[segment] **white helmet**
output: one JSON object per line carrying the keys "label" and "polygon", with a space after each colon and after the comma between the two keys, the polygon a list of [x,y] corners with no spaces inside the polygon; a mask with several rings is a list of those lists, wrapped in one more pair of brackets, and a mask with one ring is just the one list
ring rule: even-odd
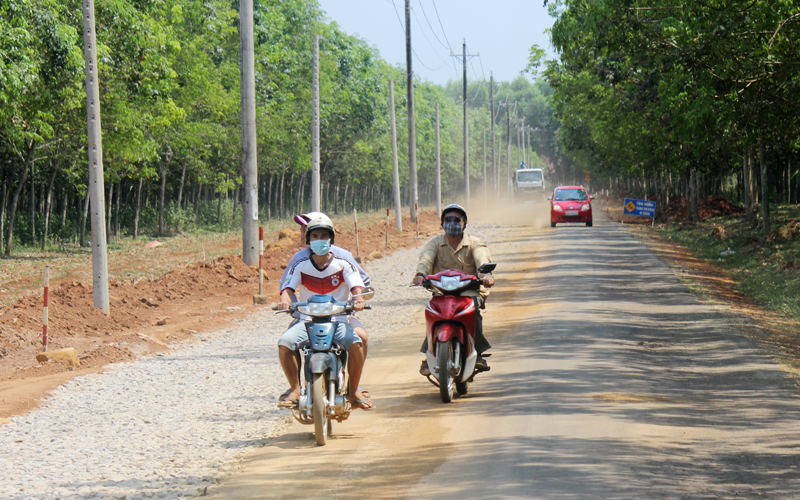
{"label": "white helmet", "polygon": [[335,230],[332,221],[325,214],[320,214],[320,215],[308,221],[306,228],[306,243],[310,244],[310,235],[313,230],[318,229],[327,229],[330,234],[330,241],[333,245],[335,237]]}

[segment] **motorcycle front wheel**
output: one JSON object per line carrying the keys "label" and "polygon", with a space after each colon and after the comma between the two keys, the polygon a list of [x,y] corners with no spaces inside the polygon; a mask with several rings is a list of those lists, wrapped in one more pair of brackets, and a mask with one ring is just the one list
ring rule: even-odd
{"label": "motorcycle front wheel", "polygon": [[327,411],[325,399],[325,393],[327,389],[327,378],[324,373],[314,373],[312,381],[312,394],[313,416],[315,431],[315,441],[318,446],[325,446],[331,429],[330,423],[327,417]]}
{"label": "motorcycle front wheel", "polygon": [[436,350],[437,354],[438,378],[441,398],[444,403],[448,403],[452,401],[454,395],[455,381],[453,375],[454,351],[452,342],[445,342],[437,341]]}

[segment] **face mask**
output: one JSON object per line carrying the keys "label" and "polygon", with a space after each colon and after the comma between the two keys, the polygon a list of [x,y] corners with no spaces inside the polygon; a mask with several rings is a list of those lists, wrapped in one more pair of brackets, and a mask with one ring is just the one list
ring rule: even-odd
{"label": "face mask", "polygon": [[452,237],[457,237],[463,234],[463,225],[459,223],[446,222],[443,224],[443,228],[447,236]]}
{"label": "face mask", "polygon": [[321,256],[328,254],[330,247],[330,240],[315,240],[310,243],[310,248],[316,255]]}

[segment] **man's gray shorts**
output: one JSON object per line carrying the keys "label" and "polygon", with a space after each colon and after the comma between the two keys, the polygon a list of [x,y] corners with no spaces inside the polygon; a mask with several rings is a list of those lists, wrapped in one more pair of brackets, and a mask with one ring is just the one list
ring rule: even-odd
{"label": "man's gray shorts", "polygon": [[[309,340],[305,324],[306,323],[295,320],[287,331],[283,334],[279,340],[278,345],[286,347],[295,352],[302,344],[306,344]],[[362,343],[360,338],[349,324],[343,322],[338,324],[338,327],[334,335],[334,342],[347,352],[356,343]],[[349,320],[356,327],[363,327],[360,321],[350,317]]]}

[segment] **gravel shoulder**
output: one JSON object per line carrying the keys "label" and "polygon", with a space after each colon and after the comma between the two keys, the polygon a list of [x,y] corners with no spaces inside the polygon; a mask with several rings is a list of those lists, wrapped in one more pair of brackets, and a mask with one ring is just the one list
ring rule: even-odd
{"label": "gravel shoulder", "polygon": [[[264,308],[232,328],[196,336],[201,342],[186,343],[179,348],[137,361],[109,365],[104,372],[77,377],[56,389],[40,409],[11,419],[11,423],[0,427],[0,497],[11,499],[170,498],[198,496],[217,480],[235,470],[243,456],[283,430],[291,418],[274,406],[286,383],[277,359],[277,341],[287,324],[287,319]],[[409,286],[420,249],[397,250],[389,257],[372,261],[366,266],[377,292],[371,303],[375,309],[360,315],[370,333],[371,346],[378,344],[391,333],[417,321],[427,295]],[[485,224],[472,229],[471,233],[489,241],[503,229]]]}

